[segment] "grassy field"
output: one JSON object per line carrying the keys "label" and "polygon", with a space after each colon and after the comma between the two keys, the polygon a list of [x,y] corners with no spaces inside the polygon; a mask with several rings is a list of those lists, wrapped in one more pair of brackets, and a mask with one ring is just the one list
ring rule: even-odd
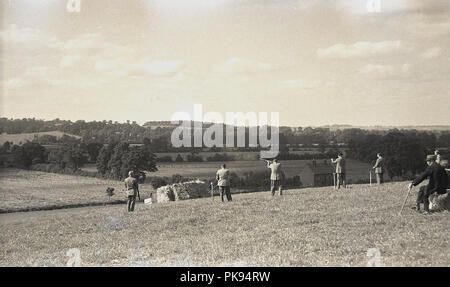
{"label": "grassy field", "polygon": [[[123,190],[123,184],[118,181],[108,180],[86,177],[55,174],[36,171],[28,171],[17,169],[0,169],[0,212],[6,212],[26,210],[33,210],[45,208],[49,209],[70,206],[106,203],[117,200],[127,200]],[[152,190],[150,185],[142,185],[140,188],[141,197],[147,198]],[[106,187],[111,187],[115,188],[114,195],[110,200],[106,193]]]}
{"label": "grassy field", "polygon": [[[118,205],[0,214],[0,266],[65,266],[69,258],[66,254],[69,249],[76,248],[80,250],[81,266],[365,266],[373,257],[367,255],[368,249],[377,248],[380,253],[379,262],[381,266],[450,266],[450,241],[448,225],[450,213],[446,211],[422,216],[409,208],[414,205],[415,188],[402,217],[397,215],[405,195],[407,182],[386,184],[382,186],[352,185],[348,188],[336,191],[331,188],[309,188],[285,191],[283,196],[271,197],[268,192],[233,195],[233,202],[223,203],[209,198],[149,205],[137,204],[135,213],[127,213],[125,205]],[[69,190],[78,189],[82,183],[76,180],[60,184]],[[38,186],[37,182],[30,178],[29,188],[38,190],[51,187]]]}

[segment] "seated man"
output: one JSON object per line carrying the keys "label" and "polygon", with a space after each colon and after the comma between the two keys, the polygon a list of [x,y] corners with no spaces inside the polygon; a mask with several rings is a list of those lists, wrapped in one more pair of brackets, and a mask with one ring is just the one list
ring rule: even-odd
{"label": "seated man", "polygon": [[420,188],[417,199],[417,210],[420,211],[420,204],[423,203],[425,213],[429,213],[429,198],[433,193],[442,194],[446,193],[447,179],[447,174],[444,168],[436,162],[436,155],[427,155],[426,161],[428,166],[426,170],[409,184],[409,188],[416,186],[420,183],[427,178],[429,178],[429,182],[427,186],[424,186]]}

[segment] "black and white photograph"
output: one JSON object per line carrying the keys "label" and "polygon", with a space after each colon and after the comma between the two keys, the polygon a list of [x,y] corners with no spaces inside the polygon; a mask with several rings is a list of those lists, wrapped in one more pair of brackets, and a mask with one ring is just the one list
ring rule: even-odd
{"label": "black and white photograph", "polygon": [[287,267],[450,267],[450,0],[0,0],[0,267],[173,267],[170,285],[233,286],[244,282],[258,286],[272,286],[277,271]]}

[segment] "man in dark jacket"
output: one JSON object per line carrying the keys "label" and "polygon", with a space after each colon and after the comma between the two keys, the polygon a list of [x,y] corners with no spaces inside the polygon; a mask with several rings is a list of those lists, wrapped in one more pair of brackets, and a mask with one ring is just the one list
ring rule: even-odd
{"label": "man in dark jacket", "polygon": [[420,211],[420,203],[424,203],[424,210],[427,214],[429,211],[429,196],[433,194],[433,193],[442,194],[446,193],[446,182],[447,174],[444,167],[436,163],[436,155],[427,155],[426,161],[428,166],[426,170],[409,184],[409,188],[416,186],[420,183],[427,178],[429,178],[429,182],[427,186],[422,186],[419,191],[417,199],[417,210]]}

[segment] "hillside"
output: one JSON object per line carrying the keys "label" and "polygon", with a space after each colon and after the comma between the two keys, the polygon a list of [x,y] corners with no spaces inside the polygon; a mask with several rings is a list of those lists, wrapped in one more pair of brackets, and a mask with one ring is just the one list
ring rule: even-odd
{"label": "hillside", "polygon": [[[448,233],[449,212],[434,213],[426,216],[411,210],[417,190],[412,192],[402,217],[397,215],[406,192],[406,182],[386,184],[382,186],[352,185],[347,189],[336,191],[331,188],[309,188],[286,191],[283,197],[271,197],[268,192],[233,195],[233,202],[221,203],[216,196],[214,202],[209,198],[178,202],[160,203],[149,206],[138,204],[134,213],[127,213],[125,205],[77,208],[72,209],[4,214],[0,214],[0,240],[2,247],[1,266],[65,266],[68,259],[66,253],[69,249],[79,248],[82,266],[299,266],[366,266],[370,260],[376,259],[381,266],[450,266],[450,240]],[[84,187],[73,181],[73,192],[79,192]],[[369,251],[374,248],[380,252],[380,257],[374,258]]]}
{"label": "hillside", "polygon": [[49,131],[47,132],[23,133],[17,134],[0,134],[0,145],[1,145],[6,142],[11,142],[11,143],[19,145],[24,143],[28,141],[32,141],[36,139],[40,136],[47,135],[51,136],[55,136],[58,139],[65,135],[79,139],[82,137],[78,136],[69,134],[59,131]]}

